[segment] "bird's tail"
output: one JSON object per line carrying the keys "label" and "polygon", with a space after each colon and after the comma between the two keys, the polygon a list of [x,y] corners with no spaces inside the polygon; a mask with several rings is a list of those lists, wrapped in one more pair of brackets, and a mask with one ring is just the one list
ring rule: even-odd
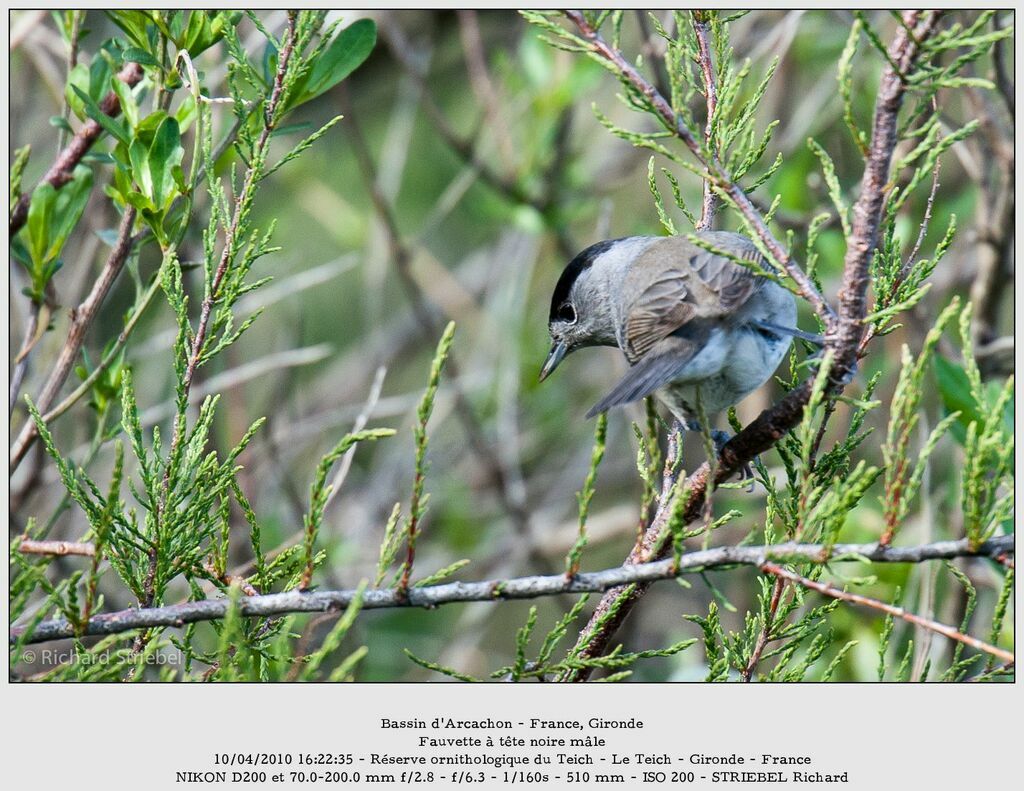
{"label": "bird's tail", "polygon": [[825,343],[825,338],[821,335],[809,333],[796,328],[787,327],[762,320],[759,320],[751,323],[760,329],[775,333],[792,336],[810,342],[822,348]]}

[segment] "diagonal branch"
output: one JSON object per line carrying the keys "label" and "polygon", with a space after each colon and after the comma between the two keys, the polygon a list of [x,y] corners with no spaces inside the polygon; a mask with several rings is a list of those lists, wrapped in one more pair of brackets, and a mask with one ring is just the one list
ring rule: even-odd
{"label": "diagonal branch", "polygon": [[[57,190],[71,180],[75,168],[99,137],[103,130],[99,123],[90,118],[73,137],[67,147],[62,150],[39,184],[49,183]],[[10,236],[16,234],[26,223],[32,192],[30,191],[19,196],[18,200],[10,215]],[[116,77],[130,88],[134,86],[142,79],[143,73],[142,67],[137,62],[127,62]],[[99,108],[106,116],[115,117],[121,112],[120,102],[116,94],[112,91],[100,101]]]}
{"label": "diagonal branch", "polygon": [[[867,309],[866,295],[870,262],[875,249],[887,193],[886,187],[892,154],[898,139],[897,118],[906,88],[902,75],[907,74],[920,51],[920,44],[933,32],[941,12],[904,11],[903,20],[889,48],[890,61],[900,67],[898,72],[890,65],[883,71],[876,105],[871,142],[863,176],[861,194],[853,208],[854,220],[846,255],[837,317],[804,273],[788,257],[739,186],[729,181],[717,160],[707,161],[695,136],[676,115],[667,100],[628,63],[619,51],[609,46],[579,11],[566,12],[596,53],[610,61],[623,79],[647,97],[653,109],[705,166],[709,175],[732,199],[821,316],[829,329],[826,348],[834,354],[828,390],[830,395],[840,392],[855,370]],[[699,517],[709,486],[725,481],[758,454],[766,451],[801,420],[813,383],[807,379],[732,438],[721,450],[713,482],[706,462],[687,481],[688,500],[684,508],[684,525]],[[577,641],[576,652],[582,659],[600,656],[610,647],[611,639],[648,587],[640,582],[611,589],[602,598]],[[628,557],[626,564],[649,562],[665,555],[664,534],[672,507],[669,498],[663,498],[653,522]],[[592,669],[586,667],[566,675],[562,680],[586,681]]]}
{"label": "diagonal branch", "polygon": [[[766,564],[804,562],[824,564],[837,562],[914,563],[958,557],[995,557],[1014,550],[1014,534],[996,537],[973,548],[966,538],[910,547],[883,547],[876,544],[841,544],[833,545],[788,543],[768,546],[727,546],[684,554],[680,560],[668,559],[652,563],[627,565],[568,578],[563,573],[501,580],[450,583],[426,587],[413,587],[404,592],[394,588],[366,590],[363,595],[362,609],[410,607],[434,608],[442,604],[536,598],[558,594],[594,592],[628,584],[644,585],[714,568],[745,566],[763,568]],[[131,609],[94,616],[78,635],[104,635],[151,627],[180,627],[186,624],[223,618],[230,607],[227,598],[145,609]],[[315,612],[336,611],[347,607],[359,591],[357,589],[305,592],[297,591],[243,597],[238,604],[240,614],[247,617],[267,617],[292,612]],[[72,637],[77,633],[67,620],[55,619],[37,625],[25,642],[29,644]],[[10,629],[11,644],[25,637],[24,627]]]}
{"label": "diagonal branch", "polygon": [[949,626],[875,599],[834,587],[830,584],[812,580],[772,563],[762,564],[762,571],[773,575],[779,580],[788,580],[810,589],[839,600],[872,608],[902,619],[917,626],[940,634],[998,658],[1007,663],[1014,663],[1014,654],[963,633]]}

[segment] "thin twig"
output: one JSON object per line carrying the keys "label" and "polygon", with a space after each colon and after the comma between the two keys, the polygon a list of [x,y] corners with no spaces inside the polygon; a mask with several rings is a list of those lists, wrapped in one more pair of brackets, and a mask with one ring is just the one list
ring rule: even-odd
{"label": "thin twig", "polygon": [[765,563],[761,567],[764,572],[774,575],[779,579],[785,579],[839,600],[872,608],[902,619],[910,623],[967,645],[996,657],[1007,663],[1014,663],[1014,657],[1012,653],[965,634],[949,626],[875,599],[836,588],[830,584],[812,580],[788,570],[774,563]]}
{"label": "thin twig", "polygon": [[[652,563],[620,566],[592,573],[582,573],[567,579],[564,573],[509,579],[450,583],[425,587],[410,587],[404,594],[396,589],[372,589],[364,592],[362,609],[398,608],[406,606],[432,608],[448,603],[538,598],[564,593],[580,593],[607,590],[630,584],[643,585],[713,568],[741,566],[764,568],[766,564],[799,562],[824,563],[867,561],[875,563],[914,563],[958,557],[995,557],[1013,550],[1015,535],[998,536],[974,548],[967,539],[907,547],[881,547],[876,544],[841,544],[833,545],[788,543],[768,546],[727,546],[684,554],[679,560],[672,558]],[[144,609],[131,609],[94,616],[86,625],[81,635],[101,635],[154,627],[179,627],[188,623],[221,619],[230,607],[226,598],[182,603],[178,605]],[[280,593],[246,597],[239,601],[239,612],[246,617],[278,615],[291,612],[320,612],[344,609],[360,591],[353,589],[305,592],[296,590]],[[74,627],[64,619],[40,622],[25,642],[31,644],[74,636]],[[25,626],[9,630],[12,643],[24,637]]]}
{"label": "thin twig", "polygon": [[457,12],[459,21],[459,31],[462,42],[470,85],[479,103],[483,108],[497,142],[507,172],[514,173],[515,166],[514,145],[508,133],[508,121],[502,117],[501,105],[488,69],[484,46],[476,12],[472,9],[462,9]]}
{"label": "thin twig", "polygon": [[924,241],[931,219],[934,202],[939,184],[939,173],[941,160],[936,160],[932,175],[932,182],[923,217],[919,227],[919,232],[914,245],[904,262],[895,289],[912,267]]}
{"label": "thin twig", "polygon": [[781,577],[776,577],[773,587],[768,611],[748,663],[741,674],[743,681],[747,682],[751,681],[754,672],[773,631],[775,617],[784,587],[784,583]]}
{"label": "thin twig", "polygon": [[[48,296],[44,302],[32,301],[28,320],[26,324],[23,339],[15,360],[15,367],[12,373],[9,391],[9,415],[12,415],[20,394],[21,386],[28,368],[28,356],[42,335],[49,320],[53,306]],[[44,321],[40,322],[40,316],[44,316]],[[47,291],[52,290],[49,283]]]}
{"label": "thin twig", "polygon": [[36,540],[24,538],[17,543],[17,550],[24,554],[56,556],[70,556],[68,555],[91,557],[95,555],[95,548],[93,544],[85,542],[71,542],[55,540]]}
{"label": "thin twig", "polygon": [[[90,118],[73,137],[70,143],[60,154],[39,183],[50,183],[55,189],[59,189],[72,179],[74,169],[99,137],[103,130],[99,123]],[[32,190],[20,196],[10,216],[10,236],[14,236],[26,223]],[[142,79],[143,73],[142,67],[137,63],[128,61],[116,77],[131,88]],[[100,101],[99,108],[105,115],[116,117],[121,111],[120,103],[116,94],[112,91]]]}
{"label": "thin twig", "polygon": [[[71,29],[69,33],[68,48],[66,62],[66,74],[68,78],[78,61],[79,40],[81,32],[81,25],[85,15],[85,10],[71,10]],[[58,157],[67,142],[68,129],[63,127],[59,130],[57,150]],[[67,122],[70,118],[70,104],[65,96],[62,105],[61,117]]]}
{"label": "thin twig", "polygon": [[[715,80],[715,71],[709,41],[709,24],[705,11],[691,11],[691,19],[698,47],[698,63],[704,88],[706,108],[706,119],[704,132],[705,144],[708,150],[717,157],[718,153],[714,145],[713,134],[713,122],[717,104],[717,96]],[[696,227],[699,232],[713,229],[717,202],[710,180],[704,179],[702,185],[702,210],[700,219]]]}
{"label": "thin twig", "polygon": [[[993,42],[992,56],[995,75],[995,80],[998,91],[1007,108],[1011,117],[1015,117],[1015,97],[1014,84],[1007,73],[1003,53],[1003,39],[999,38]],[[992,21],[993,30],[997,32],[1003,29],[999,17],[998,10],[993,14]]]}

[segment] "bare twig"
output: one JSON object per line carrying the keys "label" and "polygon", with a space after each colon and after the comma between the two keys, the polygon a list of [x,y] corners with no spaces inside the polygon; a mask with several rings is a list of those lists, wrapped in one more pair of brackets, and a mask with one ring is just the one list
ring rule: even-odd
{"label": "bare twig", "polygon": [[932,175],[932,182],[923,217],[919,227],[919,232],[914,245],[904,262],[901,272],[900,281],[905,278],[920,250],[930,224],[934,202],[939,184],[940,160],[936,160]]}
{"label": "bare twig", "polygon": [[[409,589],[404,596],[397,589],[373,589],[365,591],[362,609],[394,608],[407,606],[433,608],[446,603],[539,598],[558,594],[600,591],[631,584],[642,585],[712,568],[749,565],[763,569],[767,564],[797,562],[828,563],[867,560],[874,563],[921,563],[929,560],[972,556],[995,557],[1013,550],[1014,534],[996,537],[973,548],[966,539],[909,547],[881,547],[876,544],[781,544],[769,546],[728,546],[684,554],[680,559],[668,559],[652,563],[621,566],[597,572],[581,573],[569,579],[563,574],[470,582],[457,582]],[[226,599],[190,602],[158,608],[124,610],[95,616],[86,625],[81,635],[102,635],[153,627],[179,627],[189,623],[223,618],[230,604]],[[277,615],[290,612],[320,612],[344,609],[358,593],[357,589],[305,592],[297,591],[245,597],[238,602],[241,615],[248,617]],[[54,619],[37,625],[25,643],[36,643],[74,636],[74,627],[63,619]],[[12,643],[24,637],[25,627],[12,628],[9,634]]]}
{"label": "bare twig", "polygon": [[[1003,39],[997,39],[993,44],[992,55],[996,85],[999,92],[1012,118],[1015,114],[1015,99],[1014,84],[1007,73],[1004,58]],[[992,17],[993,29],[997,32],[1003,29],[998,11]]]}
{"label": "bare twig", "polygon": [[[12,373],[9,391],[9,414],[12,414],[17,403],[23,380],[28,368],[28,357],[35,345],[42,336],[48,323],[54,306],[48,292],[46,299],[42,302],[32,301],[28,320],[26,324],[23,339],[15,360],[15,367]],[[47,285],[47,292],[52,291],[51,284]]]}
{"label": "bare twig", "polygon": [[[39,183],[48,183],[58,190],[72,179],[74,169],[102,133],[102,128],[95,120],[89,119],[73,137],[70,143],[60,154]],[[26,222],[32,193],[30,191],[20,196],[10,216],[10,235],[17,233]],[[130,87],[135,86],[142,78],[144,72],[138,63],[128,62],[117,75],[120,80]],[[108,116],[115,117],[121,112],[120,103],[115,93],[111,91],[101,101],[99,106],[101,111]]]}
{"label": "bare twig", "polygon": [[773,631],[775,617],[785,584],[781,577],[776,577],[774,583],[767,615],[760,631],[749,661],[741,674],[743,681],[748,682],[752,679],[754,672]]}
{"label": "bare twig", "polygon": [[972,176],[978,183],[980,196],[975,212],[975,274],[969,295],[974,306],[972,317],[972,336],[976,354],[984,377],[997,373],[1005,375],[1012,372],[1013,341],[998,343],[1001,327],[1000,317],[1012,277],[1012,263],[1014,259],[1015,173],[1015,152],[1012,144],[1013,130],[997,120],[994,105],[978,96],[970,105],[981,122],[982,135],[974,141],[977,159],[985,164]]}
{"label": "bare twig", "polygon": [[514,145],[508,133],[508,121],[502,117],[501,105],[488,69],[484,45],[476,11],[472,9],[462,9],[457,12],[459,21],[459,27],[470,84],[478,102],[483,108],[496,140],[507,172],[514,173],[515,166]]}
{"label": "bare twig", "polygon": [[[124,266],[133,247],[132,227],[136,216],[135,207],[127,206],[120,222],[117,240],[100,274],[86,298],[78,307],[71,310],[71,322],[65,342],[42,390],[35,401],[36,408],[42,413],[46,413],[54,401],[72,368],[84,341],[85,336],[108,292]],[[10,462],[10,475],[14,473],[37,434],[35,423],[29,419],[23,427],[11,449]]]}
{"label": "bare twig", "polygon": [[[691,19],[698,47],[699,65],[703,84],[706,107],[706,119],[704,131],[705,144],[716,158],[718,153],[714,145],[713,136],[713,122],[717,104],[717,97],[714,66],[709,41],[709,24],[705,11],[691,11]],[[704,231],[713,229],[717,201],[710,180],[704,180],[702,184],[702,213],[695,230]]]}
{"label": "bare twig", "polygon": [[960,642],[996,657],[1007,663],[1014,663],[1014,657],[1012,653],[965,634],[949,626],[875,599],[836,588],[830,584],[812,580],[788,570],[774,563],[766,563],[761,566],[762,570],[775,576],[779,579],[785,579],[839,600],[872,608],[902,619],[910,623]]}
{"label": "bare twig", "polygon": [[55,540],[42,541],[24,538],[19,541],[17,547],[18,551],[25,554],[56,556],[66,556],[70,555],[91,557],[95,555],[95,548],[93,544],[84,542],[71,542]]}

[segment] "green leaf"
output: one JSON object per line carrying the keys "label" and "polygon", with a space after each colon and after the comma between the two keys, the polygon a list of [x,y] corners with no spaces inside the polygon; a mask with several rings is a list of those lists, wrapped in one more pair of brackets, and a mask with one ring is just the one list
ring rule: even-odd
{"label": "green leaf", "polygon": [[147,155],[147,159],[152,189],[150,196],[157,209],[161,211],[166,207],[176,191],[174,168],[179,167],[184,155],[178,121],[172,117],[166,117],[157,129]]}
{"label": "green leaf", "polygon": [[49,118],[50,125],[58,129],[60,129],[70,134],[74,134],[74,131],[67,119],[59,115],[54,115]]}
{"label": "green leaf", "polygon": [[141,65],[151,67],[159,67],[159,63],[156,58],[151,55],[148,51],[138,47],[129,47],[122,51],[122,56],[124,60],[138,63]]}
{"label": "green leaf", "polygon": [[360,19],[341,31],[313,66],[305,83],[297,92],[299,97],[297,103],[305,102],[323,93],[333,87],[350,74],[367,59],[376,42],[377,33],[375,21],[368,19]]}
{"label": "green leaf", "polygon": [[174,114],[174,116],[178,122],[180,132],[185,133],[190,127],[197,117],[197,107],[195,98],[190,94],[186,94]]}
{"label": "green leaf", "polygon": [[50,228],[53,221],[53,215],[56,204],[56,190],[51,184],[44,182],[33,191],[27,217],[28,253],[35,269],[39,269],[45,264]]}
{"label": "green leaf", "polygon": [[138,126],[139,120],[139,109],[132,92],[131,88],[115,76],[111,78],[111,88],[118,98],[122,112],[129,125],[129,127],[133,129]]}
{"label": "green leaf", "polygon": [[972,422],[983,423],[984,418],[972,394],[969,380],[963,367],[937,355],[934,362],[939,391],[945,407],[949,413],[960,412],[957,423],[952,427],[952,432],[960,444],[965,442],[967,428]]}
{"label": "green leaf", "polygon": [[174,38],[180,49],[187,50],[193,58],[219,41],[223,38],[228,27],[237,25],[242,16],[242,11],[192,11],[189,16],[187,27],[182,34],[176,34]]}
{"label": "green leaf", "polygon": [[141,138],[137,137],[131,142],[128,150],[134,181],[139,185],[142,195],[149,199],[153,192],[152,180],[147,160],[148,156],[148,151]]}
{"label": "green leaf", "polygon": [[65,97],[71,110],[79,120],[84,120],[86,116],[83,102],[79,97],[77,91],[80,90],[88,93],[89,87],[89,71],[84,64],[79,63],[68,73],[67,82],[65,88]]}
{"label": "green leaf", "polygon": [[9,171],[9,188],[10,192],[9,201],[9,210],[12,211],[20,199],[21,195],[21,190],[22,178],[30,157],[31,149],[31,145],[26,145],[14,152],[14,158]]}
{"label": "green leaf", "polygon": [[125,11],[107,11],[107,16],[126,33],[128,37],[136,47],[148,50],[150,42],[149,35],[152,19],[148,12],[140,10],[129,10]]}
{"label": "green leaf", "polygon": [[141,212],[153,212],[155,209],[148,197],[136,191],[132,191],[123,196],[127,203],[131,205]]}
{"label": "green leaf", "polygon": [[50,240],[46,258],[52,260],[57,258],[70,235],[82,216],[90,195],[93,182],[93,174],[91,169],[80,164],[74,170],[72,180],[58,191],[54,214],[54,223],[50,233]]}
{"label": "green leaf", "polygon": [[120,142],[129,145],[129,139],[123,123],[103,113],[96,101],[76,85],[70,86],[82,102],[85,114],[90,118],[96,121],[103,129]]}

